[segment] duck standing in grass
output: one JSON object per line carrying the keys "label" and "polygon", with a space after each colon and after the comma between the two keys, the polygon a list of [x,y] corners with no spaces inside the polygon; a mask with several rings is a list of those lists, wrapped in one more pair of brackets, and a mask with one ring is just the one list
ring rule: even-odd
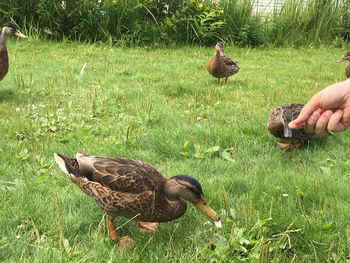
{"label": "duck standing in grass", "polygon": [[[348,60],[349,62],[350,60],[350,52],[347,52],[343,57],[336,61],[339,62],[337,63]],[[346,67],[345,71],[346,77],[349,78],[350,78],[350,64]]]}
{"label": "duck standing in grass", "polygon": [[[116,217],[121,216],[136,220],[152,222],[166,222],[174,220],[180,217],[185,213],[187,206],[187,201],[192,203],[211,221],[218,227],[221,227],[221,222],[219,217],[215,211],[211,208],[207,202],[200,184],[196,179],[187,175],[178,175],[167,179],[155,168],[147,163],[125,158],[115,158],[90,156],[78,151],[74,158],[70,158],[57,153],[53,154],[58,165],[79,188],[88,195],[93,198],[100,207],[108,216],[108,221],[111,239],[116,239],[113,221]],[[137,222],[138,226],[150,231],[155,231],[151,223]],[[128,244],[130,237],[122,237],[119,242],[122,245]]]}
{"label": "duck standing in grass", "polygon": [[12,22],[5,22],[2,27],[1,31],[0,40],[0,81],[4,78],[8,71],[9,66],[9,62],[7,49],[6,44],[7,44],[7,40],[10,36],[15,35],[21,38],[27,38],[26,36],[21,33],[16,25]]}
{"label": "duck standing in grass", "polygon": [[270,115],[268,121],[267,128],[271,134],[278,138],[287,139],[291,141],[288,143],[284,143],[278,142],[277,144],[283,148],[288,147],[292,145],[294,141],[299,141],[294,151],[295,151],[300,147],[301,143],[309,139],[313,134],[307,132],[303,129],[299,129],[291,130],[288,125],[292,121],[296,119],[299,115],[301,110],[304,106],[304,104],[296,103],[288,103],[290,104],[285,104],[275,109]]}
{"label": "duck standing in grass", "polygon": [[225,76],[225,83],[226,85],[228,81],[228,77],[237,73],[241,70],[238,66],[237,62],[227,57],[226,56],[224,52],[224,45],[221,41],[217,43],[215,47],[215,51],[213,57],[207,62],[206,67],[207,71],[214,77],[218,78],[218,82],[220,83],[220,78],[224,78]]}

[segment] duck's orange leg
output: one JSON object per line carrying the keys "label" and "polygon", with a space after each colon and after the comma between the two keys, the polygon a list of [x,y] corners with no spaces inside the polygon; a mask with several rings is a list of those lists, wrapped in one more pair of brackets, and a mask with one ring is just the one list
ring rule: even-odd
{"label": "duck's orange leg", "polygon": [[298,143],[293,151],[294,152],[295,152],[300,148],[301,144],[302,143]]}
{"label": "duck's orange leg", "polygon": [[114,228],[114,224],[112,220],[108,218],[108,223],[110,236],[113,240],[117,237],[116,236]]}
{"label": "duck's orange leg", "polygon": [[146,222],[135,221],[136,224],[139,228],[144,229],[150,232],[154,232],[156,231],[159,224],[158,223]]}
{"label": "duck's orange leg", "polygon": [[[120,249],[122,249],[126,247],[129,247],[132,240],[130,236],[123,236],[125,237],[121,237],[119,240]],[[111,239],[116,239],[116,236],[114,226],[113,220],[112,220],[108,218],[108,223],[110,235]]]}
{"label": "duck's orange leg", "polygon": [[284,143],[278,142],[276,143],[282,148],[290,147],[294,144],[292,142],[288,143]]}

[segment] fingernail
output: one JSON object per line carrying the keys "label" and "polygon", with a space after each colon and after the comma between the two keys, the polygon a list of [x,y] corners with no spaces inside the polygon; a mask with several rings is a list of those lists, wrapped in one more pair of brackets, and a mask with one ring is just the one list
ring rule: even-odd
{"label": "fingernail", "polygon": [[319,118],[320,117],[320,113],[318,111],[314,111],[312,115],[313,118]]}
{"label": "fingernail", "polygon": [[336,113],[343,114],[343,111],[340,109],[339,108],[336,112]]}
{"label": "fingernail", "polygon": [[320,114],[324,111],[320,108],[319,108],[315,111],[318,112]]}
{"label": "fingernail", "polygon": [[328,110],[324,113],[325,115],[325,116],[329,117],[334,113],[332,111]]}

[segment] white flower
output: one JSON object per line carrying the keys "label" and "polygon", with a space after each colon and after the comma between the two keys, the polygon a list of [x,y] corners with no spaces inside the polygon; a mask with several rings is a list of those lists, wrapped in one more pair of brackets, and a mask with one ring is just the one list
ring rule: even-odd
{"label": "white flower", "polygon": [[19,108],[14,109],[17,111],[15,112],[18,112],[22,109]]}
{"label": "white flower", "polygon": [[288,194],[284,193],[286,194],[281,195],[284,197],[288,197]]}
{"label": "white flower", "polygon": [[59,109],[56,111],[60,112],[65,110],[62,108],[57,108]]}
{"label": "white flower", "polygon": [[31,106],[34,111],[36,108],[37,108],[33,103]]}

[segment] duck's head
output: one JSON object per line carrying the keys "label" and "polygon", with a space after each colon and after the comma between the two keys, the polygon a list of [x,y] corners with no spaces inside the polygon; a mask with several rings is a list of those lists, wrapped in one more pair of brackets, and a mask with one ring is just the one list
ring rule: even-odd
{"label": "duck's head", "polygon": [[215,211],[208,204],[203,192],[202,188],[200,184],[197,180],[190,176],[186,175],[177,175],[167,180],[167,181],[164,187],[164,191],[167,198],[171,201],[185,200],[190,202],[194,204],[206,217],[218,227],[221,227],[221,221],[219,217]]}
{"label": "duck's head", "polygon": [[26,36],[20,32],[17,26],[17,25],[10,21],[8,21],[4,23],[2,27],[2,31],[5,35],[10,36],[15,35],[21,38],[27,38],[27,36]]}
{"label": "duck's head", "polygon": [[348,60],[350,61],[350,52],[348,52],[343,56],[345,57],[343,57],[336,61],[338,62],[338,63],[343,61]]}
{"label": "duck's head", "polygon": [[284,109],[282,109],[279,114],[279,120],[281,124],[282,122],[283,127],[284,137],[287,138],[291,138],[292,136],[292,131],[289,127],[289,123],[292,121],[293,117],[292,111],[290,109],[286,108]]}
{"label": "duck's head", "polygon": [[218,42],[215,47],[215,49],[214,56],[216,54],[220,54],[221,55],[223,51],[222,52],[223,49],[221,47],[220,42]]}
{"label": "duck's head", "polygon": [[220,46],[220,54],[221,56],[225,56],[224,49],[224,43],[221,41],[220,41],[216,44]]}

